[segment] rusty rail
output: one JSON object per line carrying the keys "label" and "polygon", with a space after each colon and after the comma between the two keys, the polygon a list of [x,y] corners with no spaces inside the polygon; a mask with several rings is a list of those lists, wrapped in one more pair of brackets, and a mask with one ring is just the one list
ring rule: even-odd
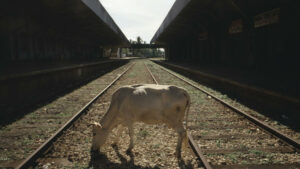
{"label": "rusty rail", "polygon": [[20,164],[15,168],[17,169],[21,169],[30,168],[39,157],[44,154],[48,152],[51,148],[53,144],[52,143],[56,141],[63,133],[65,131],[70,127],[71,127],[74,122],[84,113],[85,113],[92,104],[101,96],[118,80],[130,69],[132,68],[134,64],[132,64],[123,72],[117,77],[104,89],[88,103],[79,111],[67,122],[58,130],[43,144],[37,149],[28,157]]}
{"label": "rusty rail", "polygon": [[294,139],[288,136],[276,129],[261,121],[249,114],[235,107],[227,102],[220,99],[216,96],[212,94],[204,89],[192,83],[181,77],[180,77],[174,73],[159,65],[158,65],[161,69],[176,77],[180,79],[186,83],[205,93],[213,98],[231,109],[241,115],[246,118],[253,123],[271,134],[272,135],[287,143],[287,144],[293,146],[296,150],[298,153],[300,149],[300,143]]}
{"label": "rusty rail", "polygon": [[[195,154],[200,160],[206,169],[212,169],[211,165],[208,163],[200,148],[196,143],[190,134],[187,131],[187,138],[188,136],[189,143],[192,149]],[[149,69],[147,65],[145,63],[145,66],[147,69],[149,73],[155,82],[156,84],[160,84],[158,82],[152,73]]]}

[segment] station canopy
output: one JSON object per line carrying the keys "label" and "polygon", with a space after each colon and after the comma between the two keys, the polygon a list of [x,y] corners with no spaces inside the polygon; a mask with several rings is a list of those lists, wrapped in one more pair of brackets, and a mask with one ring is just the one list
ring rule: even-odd
{"label": "station canopy", "polygon": [[161,25],[153,37],[150,43],[163,44],[178,40],[193,36],[196,37],[201,35],[201,33],[205,32],[209,29],[211,29],[211,24],[213,27],[217,27],[223,23],[231,21],[237,19],[243,19],[248,22],[253,22],[250,18],[262,12],[275,8],[280,2],[280,0],[275,0],[271,1],[265,0],[250,0],[252,1],[244,0],[176,0],[176,1]]}
{"label": "station canopy", "polygon": [[108,45],[112,46],[115,45],[130,45],[126,37],[116,24],[108,13],[98,0],[28,0],[24,1],[12,0],[5,0],[0,2],[1,8],[0,15],[9,17],[18,16],[24,16],[34,20],[38,24],[40,24],[46,27],[53,27],[53,30],[60,30],[52,34],[61,33],[64,37],[64,38],[79,41],[105,46]]}

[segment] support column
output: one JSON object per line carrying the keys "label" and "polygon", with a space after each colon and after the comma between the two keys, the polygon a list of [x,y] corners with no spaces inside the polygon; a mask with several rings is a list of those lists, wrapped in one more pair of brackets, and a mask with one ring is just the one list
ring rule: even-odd
{"label": "support column", "polygon": [[293,71],[297,70],[299,73],[300,52],[299,45],[300,45],[299,41],[300,35],[299,31],[300,27],[298,23],[298,21],[296,17],[298,13],[297,5],[295,5],[295,1],[291,0],[286,0],[281,2],[280,15],[280,29],[281,34],[278,36],[281,38],[283,47],[283,52],[281,57],[280,64],[285,66],[286,69],[292,69]]}
{"label": "support column", "polygon": [[[243,41],[245,45],[243,54],[244,53],[246,55],[244,55],[246,58],[246,66],[249,67],[253,67],[254,65],[255,56],[254,55],[254,38],[255,34],[254,21],[252,16],[251,19],[251,20],[243,20]],[[250,21],[250,23],[248,22]]]}

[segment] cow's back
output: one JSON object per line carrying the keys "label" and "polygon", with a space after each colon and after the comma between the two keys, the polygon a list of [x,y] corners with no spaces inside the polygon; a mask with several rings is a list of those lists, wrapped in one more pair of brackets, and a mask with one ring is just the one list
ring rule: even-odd
{"label": "cow's back", "polygon": [[145,84],[147,85],[136,85],[123,87],[118,90],[119,94],[117,99],[120,104],[120,114],[121,118],[125,118],[130,119],[136,121],[142,121],[147,123],[158,122],[167,122],[165,121],[171,118],[174,117],[181,119],[184,115],[184,109],[186,105],[187,98],[185,97],[186,93],[184,89],[174,86]]}

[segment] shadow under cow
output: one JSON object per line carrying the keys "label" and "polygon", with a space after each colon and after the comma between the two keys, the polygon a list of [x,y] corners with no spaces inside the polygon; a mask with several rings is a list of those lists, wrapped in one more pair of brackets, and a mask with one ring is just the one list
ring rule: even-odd
{"label": "shadow under cow", "polygon": [[[138,165],[135,164],[134,157],[133,153],[129,151],[128,150],[126,154],[131,158],[128,161],[119,151],[119,149],[117,145],[112,145],[112,146],[114,150],[121,162],[122,163],[119,163],[111,162],[104,153],[100,152],[96,151],[98,152],[91,151],[91,159],[89,163],[89,167],[100,169],[114,169],[118,168],[127,169],[159,169],[161,168],[157,166],[153,167],[146,167]],[[181,169],[191,169],[194,167],[190,164],[185,164],[184,160],[180,158],[179,160],[178,158],[178,165],[180,168]]]}

